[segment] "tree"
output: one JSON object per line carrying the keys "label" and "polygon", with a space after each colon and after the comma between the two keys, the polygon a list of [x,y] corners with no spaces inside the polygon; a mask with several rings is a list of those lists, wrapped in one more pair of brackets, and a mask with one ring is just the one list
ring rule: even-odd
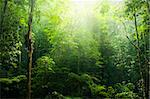
{"label": "tree", "polygon": [[149,97],[148,93],[149,85],[148,81],[149,77],[149,65],[148,60],[149,50],[148,52],[149,48],[149,21],[150,23],[149,18],[150,20],[149,13],[149,1],[147,0],[146,1],[142,0],[131,0],[126,2],[127,9],[126,10],[127,13],[129,18],[134,21],[135,30],[134,37],[135,35],[134,41],[135,39],[136,43],[134,43],[130,40],[131,43],[135,48],[137,52],[137,60],[140,73],[142,82],[143,96],[143,98],[147,98]]}
{"label": "tree", "polygon": [[28,24],[28,30],[27,37],[28,51],[28,99],[31,99],[31,77],[32,63],[32,58],[33,48],[32,33],[32,26],[33,16],[34,4],[34,0],[29,0],[30,4],[30,8],[29,6],[30,10]]}

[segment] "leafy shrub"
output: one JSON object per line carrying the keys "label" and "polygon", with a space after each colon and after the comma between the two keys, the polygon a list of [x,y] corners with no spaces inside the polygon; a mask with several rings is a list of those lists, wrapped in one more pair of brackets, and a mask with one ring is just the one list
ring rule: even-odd
{"label": "leafy shrub", "polygon": [[89,88],[91,88],[92,96],[97,97],[97,98],[99,97],[103,98],[101,97],[105,98],[103,97],[108,97],[108,92],[107,94],[105,86],[97,85],[93,85]]}
{"label": "leafy shrub", "polygon": [[63,95],[55,91],[45,97],[45,99],[66,99]]}
{"label": "leafy shrub", "polygon": [[117,92],[115,96],[115,98],[124,98],[131,99],[135,99],[139,96],[137,94],[133,92],[134,86],[132,83],[127,83],[127,85],[124,81],[121,85],[121,83],[119,83],[115,85],[116,91]]}
{"label": "leafy shrub", "polygon": [[120,99],[120,98],[127,99],[137,99],[138,97],[138,95],[132,92],[123,92],[121,93],[117,93],[115,96],[115,98]]}
{"label": "leafy shrub", "polygon": [[26,94],[24,94],[26,90],[25,84],[27,79],[25,75],[17,75],[19,76],[8,78],[0,78],[1,92],[2,99],[3,98],[11,98],[20,96],[24,96]]}
{"label": "leafy shrub", "polygon": [[67,87],[68,95],[75,96],[80,96],[84,97],[82,96],[95,98],[102,97],[108,97],[108,94],[106,92],[106,88],[104,86],[98,85],[93,82],[93,78],[95,79],[95,77],[92,77],[93,76],[87,74],[83,74],[79,75],[74,73],[69,73],[68,76],[69,76],[66,85],[67,83]]}
{"label": "leafy shrub", "polygon": [[45,72],[45,70],[52,71],[52,67],[56,64],[55,63],[52,58],[50,58],[47,56],[43,56],[37,60],[36,63],[37,64],[35,68],[38,72]]}
{"label": "leafy shrub", "polygon": [[124,82],[120,83],[118,83],[114,85],[116,92],[121,93],[122,92],[126,92],[133,91],[134,87],[135,86],[131,83],[127,83],[127,84]]}
{"label": "leafy shrub", "polygon": [[114,97],[115,93],[115,91],[112,86],[109,86],[107,89],[108,97],[110,98]]}
{"label": "leafy shrub", "polygon": [[[35,68],[33,70],[33,83],[32,87],[34,92],[33,91],[33,96],[35,96],[39,98],[39,96],[45,96],[48,92],[48,85],[49,81],[50,77],[49,79],[50,75],[54,72],[53,69],[54,65],[55,67],[55,63],[52,58],[51,58],[47,56],[42,56],[41,58],[37,59]],[[41,93],[38,92],[40,91]]]}
{"label": "leafy shrub", "polygon": [[26,79],[26,76],[24,75],[18,75],[18,76],[10,78],[0,78],[0,83],[10,84],[15,83],[19,83],[21,81]]}
{"label": "leafy shrub", "polygon": [[83,92],[82,93],[82,88],[87,89],[86,85],[87,86],[86,82],[85,84],[84,81],[80,75],[73,73],[69,73],[68,75],[68,79],[66,81],[66,85],[67,87],[65,89],[67,95],[71,94],[69,95],[74,96],[82,96]]}

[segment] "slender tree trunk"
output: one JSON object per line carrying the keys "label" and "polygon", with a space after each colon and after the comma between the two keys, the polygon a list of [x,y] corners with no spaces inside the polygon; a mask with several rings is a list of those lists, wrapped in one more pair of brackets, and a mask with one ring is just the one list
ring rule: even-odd
{"label": "slender tree trunk", "polygon": [[150,82],[149,84],[150,76],[150,71],[149,67],[150,65],[149,60],[150,58],[147,52],[148,51],[150,50],[150,38],[149,40],[150,34],[150,0],[146,0],[147,6],[147,13],[148,17],[147,15],[148,19],[147,24],[148,28],[147,26],[147,32],[144,34],[146,34],[145,37],[145,48],[146,46],[145,51],[145,55],[148,61],[145,62],[146,69],[147,69],[146,74],[145,77],[146,75],[145,79],[146,85],[145,84],[146,98],[149,99],[150,99]]}
{"label": "slender tree trunk", "polygon": [[[139,50],[137,48],[137,53],[138,63],[140,71],[140,74],[142,82],[142,86],[143,98],[145,99],[145,86],[143,74],[143,68],[141,62],[141,50]],[[134,12],[134,19],[135,29],[137,40],[137,47],[140,49],[140,43],[139,40],[140,42],[139,37],[138,29],[137,26],[138,28],[137,21],[136,12],[135,14]]]}
{"label": "slender tree trunk", "polygon": [[30,7],[29,17],[28,24],[27,42],[28,46],[28,99],[31,99],[31,77],[32,63],[32,55],[33,51],[32,36],[32,26],[33,12],[34,4],[34,0],[29,0],[30,4],[29,8]]}
{"label": "slender tree trunk", "polygon": [[2,29],[3,25],[4,19],[7,6],[8,2],[8,0],[4,0],[3,3],[3,5],[1,15],[0,26],[0,30],[2,34],[3,31],[3,27]]}
{"label": "slender tree trunk", "polygon": [[80,71],[80,55],[79,57],[80,54],[78,49],[78,58],[77,67],[77,71],[78,75]]}
{"label": "slender tree trunk", "polygon": [[[5,34],[3,33],[4,31],[3,32],[4,28],[3,25],[5,16],[8,3],[8,0],[3,0],[2,3],[1,11],[0,20],[0,46],[2,44],[5,38]],[[3,64],[4,64],[4,58],[0,56],[1,58],[0,59],[0,63]],[[8,70],[4,69],[4,74],[7,78],[7,71]],[[4,51],[3,46],[1,49],[0,47],[0,52],[3,52]]]}

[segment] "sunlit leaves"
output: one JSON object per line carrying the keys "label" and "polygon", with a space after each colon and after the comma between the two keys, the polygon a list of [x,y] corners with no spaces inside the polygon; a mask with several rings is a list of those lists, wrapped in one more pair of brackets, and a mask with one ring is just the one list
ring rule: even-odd
{"label": "sunlit leaves", "polygon": [[44,68],[49,70],[53,70],[51,69],[55,64],[55,62],[50,58],[46,56],[42,56],[44,57],[39,58],[36,63],[37,63],[37,67],[40,71],[40,69],[43,70]]}
{"label": "sunlit leaves", "polygon": [[[27,2],[24,0],[20,1],[16,0],[7,0],[8,2],[6,6],[5,13],[4,12],[0,12],[1,15],[5,15],[3,16],[2,16],[4,20],[3,19],[2,30],[4,31],[1,31],[0,36],[1,37],[0,42],[1,47],[0,48],[0,55],[1,59],[0,64],[1,62],[2,69],[7,69],[8,72],[7,72],[5,76],[8,74],[8,76],[12,76],[14,72],[19,66],[19,64],[21,60],[21,53],[22,53],[21,50],[23,39],[24,37],[23,36],[25,32],[25,27],[27,26],[26,19],[28,17],[27,15],[26,6]],[[3,7],[4,5],[0,6]],[[4,73],[3,71],[2,75]]]}
{"label": "sunlit leaves", "polygon": [[0,83],[3,84],[9,84],[7,85],[14,83],[18,83],[23,80],[26,80],[27,79],[25,75],[18,75],[18,76],[10,78],[0,78]]}

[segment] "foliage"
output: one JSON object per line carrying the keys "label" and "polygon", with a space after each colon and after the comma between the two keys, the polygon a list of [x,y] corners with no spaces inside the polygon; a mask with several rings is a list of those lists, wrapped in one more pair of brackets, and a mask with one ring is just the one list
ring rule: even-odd
{"label": "foliage", "polygon": [[19,76],[8,78],[0,78],[1,92],[1,96],[8,98],[15,98],[16,96],[15,97],[16,93],[18,96],[16,97],[21,97],[26,96],[23,94],[27,91],[25,89],[26,84],[25,84],[27,79],[25,75],[17,75]]}
{"label": "foliage", "polygon": [[[148,97],[148,79],[149,75],[148,72],[149,64],[148,59],[150,54],[149,51],[149,35],[150,27],[149,23],[150,9],[149,0],[127,0],[123,1],[109,0],[99,0],[101,1],[93,0],[36,0],[35,6],[35,10],[33,14],[32,34],[33,42],[33,48],[32,85],[32,98],[61,99],[86,99],[112,98],[121,99],[119,98],[131,99]],[[27,82],[26,75],[28,71],[27,65],[29,61],[27,57],[28,52],[27,49],[28,45],[27,43],[28,17],[29,4],[30,0],[1,0],[0,3],[1,10],[0,11],[0,77],[1,91],[2,98],[22,98],[26,97],[27,89]],[[145,97],[143,93],[145,93]]]}
{"label": "foliage", "polygon": [[[0,15],[2,16],[1,21],[1,26],[0,33],[1,31],[0,38],[1,36],[0,43],[0,55],[1,59],[0,61],[1,69],[6,72],[4,72],[0,75],[3,75],[4,77],[8,76],[12,76],[13,71],[15,71],[16,67],[17,69],[20,61],[19,60],[21,53],[21,48],[22,44],[21,40],[21,36],[23,32],[22,25],[20,21],[19,20],[27,18],[23,15],[26,15],[26,11],[24,14],[20,14],[24,11],[25,11],[24,9],[20,9],[20,5],[19,2],[11,1],[7,1],[6,7],[5,7],[4,12],[3,11]],[[4,5],[2,1],[0,2],[3,4],[1,7],[4,7],[3,5]]]}
{"label": "foliage", "polygon": [[121,93],[117,93],[115,97],[117,98],[115,99],[123,98],[130,99],[134,99],[138,97],[135,93],[131,92],[123,92]]}

